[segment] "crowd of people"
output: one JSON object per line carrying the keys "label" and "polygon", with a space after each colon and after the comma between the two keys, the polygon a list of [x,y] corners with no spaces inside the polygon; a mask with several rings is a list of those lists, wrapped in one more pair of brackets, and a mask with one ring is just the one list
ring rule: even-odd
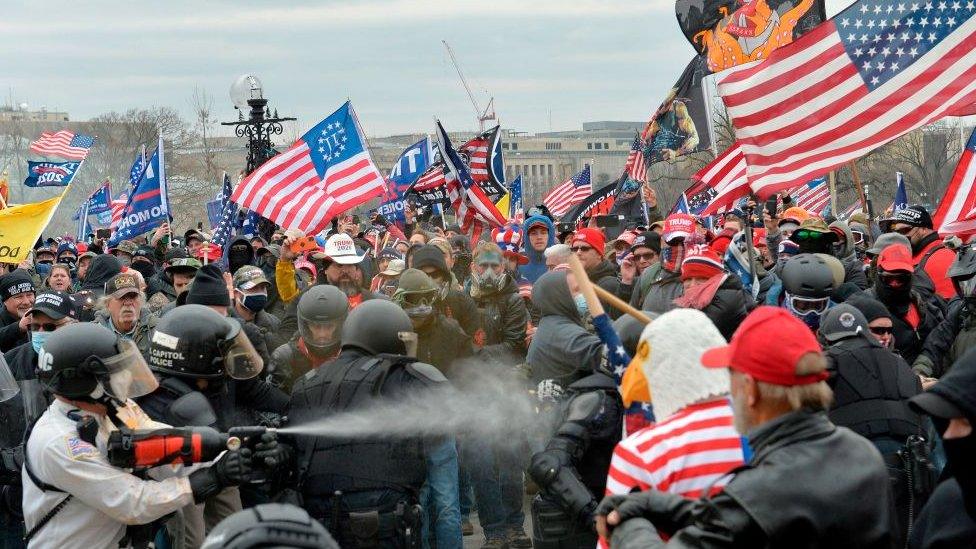
{"label": "crowd of people", "polygon": [[[956,236],[938,235],[925,208],[914,205],[883,218],[825,219],[787,203],[775,211],[730,210],[713,226],[691,215],[633,209],[621,230],[559,224],[540,208],[472,243],[457,225],[409,211],[402,227],[374,213],[365,224],[346,217],[320,236],[282,229],[266,235],[238,235],[219,247],[200,227],[177,234],[166,224],[142,238],[109,246],[101,240],[41,239],[29,261],[2,267],[0,321],[0,547],[34,547],[461,547],[477,516],[487,549],[615,547],[967,547],[976,544],[976,434],[976,249]],[[466,432],[367,435],[289,430],[385,403],[500,390],[485,379],[504,380],[532,402],[535,414],[497,436]],[[226,444],[216,456],[204,451],[213,436]],[[161,459],[147,458],[158,442]]]}

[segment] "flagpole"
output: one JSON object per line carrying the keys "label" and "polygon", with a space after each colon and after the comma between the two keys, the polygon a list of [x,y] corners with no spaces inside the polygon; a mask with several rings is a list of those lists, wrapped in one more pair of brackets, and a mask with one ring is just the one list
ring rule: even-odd
{"label": "flagpole", "polygon": [[862,185],[857,168],[855,160],[850,160],[849,166],[852,174],[852,178],[862,206],[862,211],[866,214],[870,215],[865,189]]}
{"label": "flagpole", "polygon": [[745,211],[746,215],[745,224],[745,231],[746,245],[749,264],[751,282],[754,284],[757,276],[756,259],[756,252],[754,246],[753,239],[752,218],[754,211],[753,203],[751,200],[746,202]]}
{"label": "flagpole", "polygon": [[831,211],[836,218],[839,213],[838,208],[836,185],[836,172],[833,170],[829,172],[828,177],[830,197]]}

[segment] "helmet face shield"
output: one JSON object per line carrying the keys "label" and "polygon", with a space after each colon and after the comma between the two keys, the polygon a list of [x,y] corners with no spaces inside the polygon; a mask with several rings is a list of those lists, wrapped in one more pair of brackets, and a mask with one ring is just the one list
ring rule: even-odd
{"label": "helmet face shield", "polygon": [[19,392],[20,388],[11,371],[6,361],[0,355],[0,402],[8,400],[16,396]]}
{"label": "helmet face shield", "polygon": [[318,350],[337,350],[341,340],[343,319],[338,319],[326,321],[317,321],[299,318],[299,334],[306,346]]}
{"label": "helmet face shield", "polygon": [[101,360],[108,373],[108,386],[104,388],[116,399],[121,402],[131,398],[135,398],[146,395],[154,391],[158,386],[158,381],[152,373],[134,342],[124,339],[120,339],[118,344],[121,350],[120,354]]}
{"label": "helmet face shield", "polygon": [[245,334],[243,330],[238,330],[236,334],[229,342],[229,346],[224,352],[224,366],[226,374],[231,378],[240,380],[253,378],[263,370],[263,360],[257,352]]}

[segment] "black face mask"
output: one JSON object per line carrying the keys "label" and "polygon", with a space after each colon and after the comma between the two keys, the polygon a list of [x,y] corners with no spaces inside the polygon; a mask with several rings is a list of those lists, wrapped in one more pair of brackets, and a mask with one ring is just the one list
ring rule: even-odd
{"label": "black face mask", "polygon": [[155,266],[151,263],[144,261],[136,261],[130,265],[133,269],[137,271],[147,280],[156,274],[156,270]]}
{"label": "black face mask", "polygon": [[472,260],[472,254],[463,252],[455,255],[455,262],[452,271],[455,276],[459,281],[463,281],[470,272],[470,267]]}
{"label": "black face mask", "polygon": [[819,239],[807,239],[799,240],[797,243],[800,253],[821,253],[829,255],[833,255],[833,244],[827,238],[823,238]]}
{"label": "black face mask", "polygon": [[976,466],[976,435],[972,434],[966,437],[955,439],[942,439],[947,458],[947,466],[951,474],[958,482],[962,491],[964,503],[969,516],[976,518]]}
{"label": "black face mask", "polygon": [[906,313],[911,301],[911,277],[909,276],[906,283],[898,287],[893,287],[885,283],[880,272],[875,274],[875,280],[874,287],[879,300],[887,306],[891,307],[893,311],[902,314]]}

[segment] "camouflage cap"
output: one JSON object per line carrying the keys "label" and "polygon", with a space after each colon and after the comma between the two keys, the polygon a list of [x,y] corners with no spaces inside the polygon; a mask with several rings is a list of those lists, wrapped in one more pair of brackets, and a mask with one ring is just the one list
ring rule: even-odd
{"label": "camouflage cap", "polygon": [[197,258],[176,258],[169,262],[171,263],[163,270],[168,274],[179,273],[194,273],[203,265]]}
{"label": "camouflage cap", "polygon": [[104,294],[116,298],[120,298],[126,295],[137,294],[141,293],[140,287],[135,275],[130,272],[124,272],[116,275],[104,284]]}
{"label": "camouflage cap", "polygon": [[811,231],[823,233],[828,233],[832,232],[831,230],[823,219],[816,217],[811,217],[802,221],[799,228]]}
{"label": "camouflage cap", "polygon": [[246,265],[241,267],[234,273],[233,280],[233,284],[235,288],[239,288],[245,290],[251,289],[261,284],[266,284],[271,285],[261,268],[251,265]]}
{"label": "camouflage cap", "polygon": [[110,252],[114,255],[118,252],[126,253],[132,256],[136,251],[138,247],[137,244],[129,240],[122,240],[118,245],[113,248]]}

